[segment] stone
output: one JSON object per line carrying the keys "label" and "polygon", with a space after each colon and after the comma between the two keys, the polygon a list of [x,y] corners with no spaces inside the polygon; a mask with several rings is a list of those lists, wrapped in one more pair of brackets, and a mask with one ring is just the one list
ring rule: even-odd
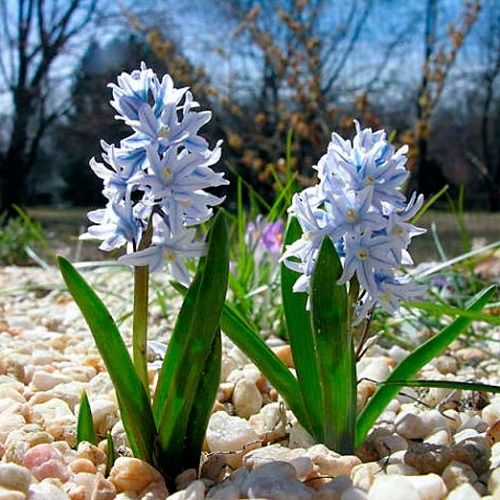
{"label": "stone", "polygon": [[167,497],[171,500],[203,500],[205,497],[205,486],[202,480],[196,480],[191,483],[187,489],[177,492]]}
{"label": "stone", "polygon": [[283,438],[286,436],[286,414],[279,403],[271,403],[262,407],[259,413],[250,417],[249,422],[252,428],[263,443],[273,442]]}
{"label": "stone", "polygon": [[32,480],[32,474],[27,468],[14,464],[9,463],[7,464],[0,464],[0,487],[17,491],[27,493]]}
{"label": "stone", "polygon": [[491,425],[500,420],[500,400],[496,400],[491,403],[483,408],[481,414],[482,419],[486,424]]}
{"label": "stone", "polygon": [[386,379],[390,372],[389,366],[385,357],[377,357],[375,358],[365,358],[368,360],[366,365],[358,372],[358,379],[366,379],[372,382],[381,382]]}
{"label": "stone", "polygon": [[34,405],[31,410],[31,421],[39,424],[57,440],[68,440],[72,437],[71,441],[76,443],[76,417],[71,411],[67,403],[59,399],[52,399],[44,403]]}
{"label": "stone", "polygon": [[3,487],[0,486],[0,500],[23,500],[27,498],[26,494],[24,492],[7,489]]}
{"label": "stone", "polygon": [[115,462],[110,472],[109,480],[115,487],[117,492],[134,491],[138,493],[150,484],[156,482],[162,482],[163,478],[158,471],[146,462],[135,458],[123,457],[118,457]]}
{"label": "stone", "polygon": [[488,491],[493,495],[497,495],[500,490],[500,468],[496,468],[496,469],[492,471],[490,477],[488,481]]}
{"label": "stone", "polygon": [[62,490],[53,484],[45,481],[39,483],[34,483],[30,486],[29,491],[29,500],[68,500],[68,495]]}
{"label": "stone", "polygon": [[352,480],[354,486],[366,491],[368,491],[372,485],[374,481],[376,476],[383,474],[383,471],[379,464],[375,462],[370,462],[368,463],[363,463],[354,467],[353,468],[350,475],[350,479]]}
{"label": "stone", "polygon": [[306,479],[313,471],[313,462],[309,456],[307,456],[305,450],[301,448],[295,449],[290,449],[277,444],[264,447],[250,452],[246,454],[243,460],[244,464],[248,469],[253,470],[266,464],[277,462],[286,462],[293,466],[297,477],[302,480]]}
{"label": "stone", "polygon": [[[418,471],[414,468],[404,463],[390,463],[385,466],[385,473],[388,475],[400,475],[405,476],[418,475]],[[380,464],[381,466],[384,464]]]}
{"label": "stone", "polygon": [[360,489],[355,487],[352,487],[348,489],[344,491],[343,491],[340,497],[340,500],[367,500],[367,495],[364,491]]}
{"label": "stone", "polygon": [[77,473],[83,472],[92,473],[96,473],[96,467],[93,462],[85,458],[78,458],[69,463],[68,467],[72,472]]}
{"label": "stone", "polygon": [[443,374],[447,374],[450,373],[455,374],[458,369],[458,363],[456,359],[452,356],[447,355],[443,355],[438,357],[434,360],[434,364],[439,372]]}
{"label": "stone", "polygon": [[445,482],[448,489],[450,491],[454,489],[461,484],[466,483],[474,483],[478,478],[477,474],[474,471],[469,465],[461,463],[456,461],[452,461],[447,465],[442,474],[442,477]]}
{"label": "stone", "polygon": [[107,459],[106,453],[98,447],[88,442],[83,441],[79,443],[77,449],[76,458],[80,458],[89,460],[91,462],[96,466],[106,463]]}
{"label": "stone", "polygon": [[[350,478],[346,476],[337,476],[337,477],[322,484],[321,484],[316,495],[318,499],[327,500],[339,500],[341,495],[343,492],[352,488],[353,484]],[[314,487],[315,482],[309,482],[307,483]]]}
{"label": "stone", "polygon": [[118,420],[117,408],[114,402],[106,398],[98,397],[89,401],[90,405],[95,429],[98,434],[105,435],[113,426]]}
{"label": "stone", "polygon": [[32,388],[36,391],[47,391],[55,387],[60,384],[67,383],[71,381],[70,377],[65,376],[55,373],[50,373],[46,371],[40,370],[34,373],[32,378],[31,383]]}
{"label": "stone", "polygon": [[[26,401],[25,397],[18,391],[15,385],[10,383],[5,384],[0,386],[0,400],[6,400],[10,399],[16,402],[25,403]],[[0,403],[0,408],[4,407],[4,405]],[[4,413],[1,409],[0,413]]]}
{"label": "stone", "polygon": [[388,435],[381,436],[374,439],[374,445],[379,457],[383,457],[408,448],[408,443],[404,438],[397,434],[393,433]]}
{"label": "stone", "polygon": [[25,418],[19,414],[2,414],[0,421],[0,444],[5,444],[7,438],[11,432],[16,430],[24,426],[26,422]]}
{"label": "stone", "polygon": [[197,470],[193,468],[185,470],[178,475],[175,479],[176,489],[181,490],[185,489],[191,483],[197,479]]}
{"label": "stone", "polygon": [[277,347],[273,348],[273,350],[277,357],[289,368],[295,368],[290,345],[284,345]]}
{"label": "stone", "polygon": [[416,476],[404,476],[407,481],[414,486],[419,495],[421,500],[438,500],[444,498],[447,493],[446,485],[441,477],[435,474],[426,474],[428,475]]}
{"label": "stone", "polygon": [[494,469],[498,467],[500,467],[500,441],[499,443],[495,443],[491,448],[491,468]]}
{"label": "stone", "polygon": [[486,436],[489,444],[492,446],[496,443],[500,443],[500,418],[498,421],[491,425],[490,426],[487,431]]}
{"label": "stone", "polygon": [[368,500],[386,500],[389,498],[392,500],[421,500],[420,496],[413,485],[406,480],[406,477],[402,476],[392,475],[388,476],[382,475],[376,478],[368,493]]}
{"label": "stone", "polygon": [[407,439],[421,439],[439,430],[447,428],[446,419],[438,410],[430,410],[417,415],[407,412],[403,412],[398,415],[395,422],[396,432],[401,436]]}
{"label": "stone", "polygon": [[240,491],[235,485],[228,481],[224,481],[223,483],[217,484],[208,491],[206,498],[211,498],[219,500],[236,500],[240,499]]}
{"label": "stone", "polygon": [[361,464],[361,460],[355,456],[346,455],[342,456],[328,449],[326,446],[320,444],[312,447],[307,451],[313,462],[322,474],[334,478],[337,476],[349,476],[351,473],[353,468]]}
{"label": "stone", "polygon": [[314,491],[306,486],[296,479],[296,472],[294,467],[289,463],[277,461],[262,465],[249,474],[241,489],[248,498],[265,498],[269,500],[306,500],[314,498]]}
{"label": "stone", "polygon": [[92,491],[90,500],[113,500],[116,496],[116,490],[113,484],[102,476],[98,475],[94,484],[94,487]]}
{"label": "stone", "polygon": [[405,462],[415,468],[422,474],[434,473],[441,474],[447,465],[454,460],[463,463],[470,465],[479,476],[489,469],[490,463],[489,459],[490,453],[490,449],[477,442],[464,442],[457,445],[442,446],[428,443],[417,443],[411,446],[405,454]]}
{"label": "stone", "polygon": [[237,415],[241,417],[248,418],[252,415],[258,413],[262,406],[263,402],[262,396],[255,383],[244,378],[237,382],[234,388],[232,399]]}
{"label": "stone", "polygon": [[480,500],[481,496],[478,493],[473,486],[467,483],[463,483],[458,486],[450,492],[446,498],[446,500]]}
{"label": "stone", "polygon": [[433,444],[442,445],[447,445],[451,443],[451,437],[450,432],[446,429],[442,429],[432,434],[425,439],[425,442]]}
{"label": "stone", "polygon": [[309,448],[317,443],[315,440],[296,420],[292,422],[291,428],[289,432],[289,448]]}
{"label": "stone", "polygon": [[169,495],[168,489],[163,481],[162,482],[152,483],[139,493],[141,500],[161,500],[166,499]]}
{"label": "stone", "polygon": [[392,500],[438,500],[442,499],[446,496],[447,490],[443,480],[438,476],[433,474],[422,476],[400,476],[396,475],[380,476],[378,475],[368,493],[368,500],[385,500],[389,498]]}
{"label": "stone", "polygon": [[395,431],[401,436],[407,439],[421,439],[430,433],[430,429],[420,415],[408,412],[401,412],[397,417],[395,421]]}
{"label": "stone", "polygon": [[206,439],[211,452],[236,452],[248,450],[257,443],[260,447],[260,440],[247,421],[243,418],[231,416],[222,410],[213,414],[210,418],[206,435]]}

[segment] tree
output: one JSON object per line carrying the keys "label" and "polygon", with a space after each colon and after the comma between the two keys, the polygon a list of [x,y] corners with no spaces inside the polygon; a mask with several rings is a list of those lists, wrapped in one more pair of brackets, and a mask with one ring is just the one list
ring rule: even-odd
{"label": "tree", "polygon": [[103,201],[101,193],[102,188],[101,183],[89,167],[89,159],[94,156],[97,158],[101,155],[100,140],[104,140],[109,143],[116,143],[129,132],[129,128],[114,118],[115,113],[109,103],[111,92],[107,87],[108,83],[116,80],[116,76],[122,71],[130,71],[138,67],[142,60],[150,62],[150,55],[139,41],[132,36],[121,39],[113,39],[103,46],[92,41],[75,71],[69,94],[70,98],[68,113],[54,128],[50,138],[55,147],[51,148],[55,151],[55,166],[64,184],[61,195],[65,202],[78,206],[100,205]]}
{"label": "tree", "polygon": [[5,211],[11,215],[15,214],[12,205],[25,203],[27,179],[37,156],[41,141],[47,130],[66,110],[66,106],[52,102],[54,90],[60,90],[62,86],[61,80],[56,78],[55,67],[57,63],[64,64],[65,50],[70,42],[78,38],[94,18],[98,0],[69,0],[63,3],[56,0],[18,0],[14,2],[7,0],[0,0],[0,7],[2,28],[0,32],[0,73],[4,89],[11,97],[11,126],[6,146],[0,157],[0,212]]}
{"label": "tree", "polygon": [[428,157],[429,145],[429,139],[431,135],[431,123],[444,89],[446,81],[455,62],[460,49],[476,21],[481,7],[479,0],[469,0],[465,3],[458,23],[448,23],[448,38],[441,42],[438,41],[438,29],[440,25],[438,21],[439,11],[439,0],[426,0],[424,39],[424,59],[420,84],[417,94],[416,107],[416,120],[413,141],[415,149],[414,155],[415,161],[410,167],[412,172],[411,190],[416,189],[428,195],[435,187],[437,178],[443,185],[445,180],[435,161],[430,161]]}

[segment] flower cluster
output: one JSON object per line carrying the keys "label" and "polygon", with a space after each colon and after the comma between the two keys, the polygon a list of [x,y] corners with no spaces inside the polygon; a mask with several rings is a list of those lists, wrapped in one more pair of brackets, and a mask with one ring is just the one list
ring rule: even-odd
{"label": "flower cluster", "polygon": [[119,75],[116,84],[110,84],[113,96],[111,104],[118,114],[116,118],[124,121],[132,130],[132,134],[122,140],[118,146],[102,143],[104,164],[91,159],[90,167],[103,181],[103,193],[108,201],[105,208],[90,212],[87,217],[94,223],[82,237],[102,240],[101,250],[112,250],[126,245],[128,253],[120,258],[122,262],[136,266],[149,266],[152,271],[160,270],[167,263],[174,278],[183,283],[188,283],[189,277],[184,264],[184,257],[198,257],[204,252],[204,242],[196,241],[194,226],[207,221],[212,215],[212,208],[224,200],[209,193],[205,189],[229,183],[221,173],[214,172],[210,167],[219,161],[221,153],[221,141],[211,150],[206,140],[198,134],[201,127],[211,119],[211,111],[193,111],[199,106],[187,88],[176,89],[169,74],[160,81],[154,72],[142,63],[141,69]]}
{"label": "flower cluster", "polygon": [[245,235],[245,242],[249,248],[254,254],[255,261],[260,262],[265,253],[273,258],[281,254],[284,226],[283,221],[280,219],[274,222],[267,222],[263,216],[259,215],[254,222],[252,221],[247,224]]}
{"label": "flower cluster", "polygon": [[413,236],[421,234],[426,230],[414,226],[409,222],[423,204],[423,197],[413,194],[408,203],[400,188],[409,175],[405,168],[407,145],[396,151],[386,138],[385,131],[361,130],[359,123],[355,122],[357,133],[352,141],[344,139],[334,133],[327,152],[315,168],[318,173],[319,183],[295,195],[289,210],[299,220],[304,236],[287,248],[282,258],[287,266],[301,274],[294,286],[295,292],[308,292],[312,273],[322,239],[326,236],[330,238],[343,260],[343,272],[338,283],[347,283],[355,274],[364,292],[363,300],[358,310],[358,319],[363,318],[377,303],[391,313],[397,312],[400,300],[419,294],[422,289],[407,277],[396,274],[399,267],[413,263],[407,249]]}

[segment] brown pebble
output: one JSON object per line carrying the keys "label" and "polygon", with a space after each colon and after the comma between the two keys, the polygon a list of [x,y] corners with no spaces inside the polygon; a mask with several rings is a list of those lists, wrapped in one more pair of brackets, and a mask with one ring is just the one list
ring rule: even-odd
{"label": "brown pebble", "polygon": [[138,493],[152,483],[163,482],[163,479],[160,473],[148,463],[135,458],[123,457],[118,457],[115,462],[110,472],[109,480],[112,482],[118,492],[127,491],[134,491]]}
{"label": "brown pebble", "polygon": [[88,459],[84,458],[78,458],[69,463],[69,468],[75,473],[85,472],[90,473],[96,473],[96,468],[93,462]]}
{"label": "brown pebble", "polygon": [[90,460],[96,466],[101,464],[106,463],[107,457],[106,455],[99,447],[87,442],[82,442],[78,444],[77,453],[77,458],[82,458]]}
{"label": "brown pebble", "polygon": [[294,362],[292,357],[291,348],[289,345],[283,345],[285,346],[280,346],[273,349],[274,352],[279,359],[289,368],[295,368]]}
{"label": "brown pebble", "polygon": [[500,442],[500,420],[498,420],[492,425],[488,428],[486,436],[489,444],[492,446],[496,443]]}
{"label": "brown pebble", "polygon": [[212,408],[211,414],[212,412],[212,414],[219,411],[224,411],[225,409],[224,405],[220,402],[216,400]]}
{"label": "brown pebble", "polygon": [[69,498],[72,500],[87,500],[88,496],[87,495],[86,489],[84,486],[80,485],[76,485],[72,487],[68,493]]}
{"label": "brown pebble", "polygon": [[185,470],[178,475],[175,479],[175,483],[178,490],[182,490],[188,487],[189,484],[197,479],[197,471],[193,468]]}
{"label": "brown pebble", "polygon": [[116,490],[113,484],[102,476],[99,476],[94,486],[94,489],[91,496],[91,500],[113,500],[116,496]]}
{"label": "brown pebble", "polygon": [[269,396],[272,402],[276,402],[278,399],[278,392],[273,388],[272,388],[269,393]]}

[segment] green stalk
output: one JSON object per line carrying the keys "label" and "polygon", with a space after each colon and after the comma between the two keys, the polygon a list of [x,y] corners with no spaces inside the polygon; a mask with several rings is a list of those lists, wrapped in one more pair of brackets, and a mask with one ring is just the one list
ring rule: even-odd
{"label": "green stalk", "polygon": [[349,301],[345,285],[338,285],[337,281],[342,273],[342,266],[334,246],[329,238],[324,237],[311,280],[311,311],[312,329],[315,339],[321,390],[323,391],[324,411],[324,444],[340,454],[354,454],[354,447],[356,414],[356,371],[354,347],[349,324]]}
{"label": "green stalk", "polygon": [[148,317],[149,283],[149,270],[148,266],[139,266],[134,268],[134,293],[133,316],[133,332],[132,336],[133,348],[133,360],[136,373],[143,384],[147,393],[149,390],[149,386],[147,366],[147,339]]}

